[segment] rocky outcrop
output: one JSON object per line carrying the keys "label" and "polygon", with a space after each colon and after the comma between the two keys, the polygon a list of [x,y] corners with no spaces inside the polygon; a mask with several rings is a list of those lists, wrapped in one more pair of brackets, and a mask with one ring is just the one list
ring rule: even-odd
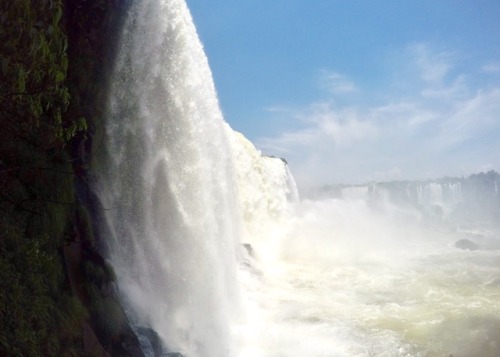
{"label": "rocky outcrop", "polygon": [[468,239],[461,239],[455,242],[455,247],[459,249],[465,250],[469,250],[474,251],[479,249],[479,245],[476,243]]}

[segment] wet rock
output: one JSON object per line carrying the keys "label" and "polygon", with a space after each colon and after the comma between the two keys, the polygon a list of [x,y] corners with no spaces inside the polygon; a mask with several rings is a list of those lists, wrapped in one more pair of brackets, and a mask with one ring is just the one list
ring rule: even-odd
{"label": "wet rock", "polygon": [[242,260],[240,263],[240,267],[249,272],[253,275],[260,277],[262,276],[262,272],[256,268],[254,260],[255,256],[255,253],[252,245],[247,243],[243,243],[245,244],[242,244],[243,249],[243,253]]}
{"label": "wet rock", "polygon": [[157,332],[153,329],[147,326],[142,326],[134,325],[133,329],[139,340],[143,351],[146,356],[163,357],[184,357],[181,353],[177,352],[165,352],[171,350],[164,345],[161,340]]}
{"label": "wet rock", "polygon": [[132,327],[140,342],[141,347],[145,354],[149,356],[161,357],[164,356],[163,347],[159,336],[156,331],[148,327],[144,326],[134,326]]}
{"label": "wet rock", "polygon": [[252,257],[254,256],[254,251],[252,245],[247,243],[242,244],[243,247],[246,251],[249,256]]}
{"label": "wet rock", "polygon": [[455,243],[455,247],[459,249],[466,250],[474,251],[479,249],[479,245],[476,243],[468,239],[461,239],[456,242]]}

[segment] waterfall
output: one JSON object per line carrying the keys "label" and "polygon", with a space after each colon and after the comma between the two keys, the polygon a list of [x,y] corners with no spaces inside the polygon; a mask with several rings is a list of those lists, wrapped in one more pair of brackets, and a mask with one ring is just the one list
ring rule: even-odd
{"label": "waterfall", "polygon": [[[326,193],[334,196],[298,201],[298,192],[283,159],[264,156],[242,135],[235,132],[223,120],[208,63],[184,0],[139,0],[133,3],[125,23],[110,87],[103,142],[96,168],[96,190],[106,211],[103,229],[125,308],[133,324],[156,331],[164,345],[164,355],[193,357],[412,356],[498,356],[500,314],[498,265],[500,248],[498,221],[500,176],[493,172],[464,179],[444,179],[431,182],[393,182],[351,186],[328,187]],[[448,212],[454,220],[471,222],[463,230],[444,223]]]}
{"label": "waterfall", "polygon": [[228,321],[238,314],[238,294],[235,271],[239,232],[231,160],[225,128],[207,61],[184,0],[140,1],[134,5],[124,28],[121,47],[113,79],[106,130],[109,152],[101,197],[106,207],[111,207],[107,217],[112,233],[111,252],[119,283],[137,320],[154,328],[171,349],[183,351],[190,356],[230,356],[232,348]]}
{"label": "waterfall", "polygon": [[262,157],[252,144],[230,129],[223,119],[218,103],[211,73],[188,9],[184,0],[142,0],[133,5],[123,30],[120,49],[112,78],[105,130],[106,149],[99,162],[99,195],[105,208],[111,258],[131,319],[137,324],[149,326],[157,332],[169,350],[181,352],[190,357],[218,357],[238,355],[238,328],[244,315],[241,308],[238,266],[242,253],[241,242],[254,233],[259,219],[268,214],[279,215],[288,199],[297,197],[296,189],[282,160]]}

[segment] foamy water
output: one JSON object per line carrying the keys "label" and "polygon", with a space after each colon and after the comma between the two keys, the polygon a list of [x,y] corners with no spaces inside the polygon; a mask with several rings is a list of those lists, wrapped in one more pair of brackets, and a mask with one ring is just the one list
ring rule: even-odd
{"label": "foamy water", "polygon": [[257,271],[249,272],[246,283],[252,339],[243,356],[450,356],[499,356],[500,350],[500,253],[494,250],[470,251],[457,249],[453,243],[464,237],[465,233],[436,228],[430,229],[420,224],[418,213],[387,206],[382,212],[371,209],[363,201],[323,200],[296,203],[279,237],[274,235],[273,254],[258,255],[267,245],[257,244],[254,262]]}

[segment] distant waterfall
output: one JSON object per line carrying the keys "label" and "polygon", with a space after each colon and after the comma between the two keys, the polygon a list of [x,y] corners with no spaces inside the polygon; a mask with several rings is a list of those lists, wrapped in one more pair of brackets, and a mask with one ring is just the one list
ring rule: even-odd
{"label": "distant waterfall", "polygon": [[[235,328],[242,316],[238,272],[242,237],[258,217],[251,217],[253,211],[280,211],[288,196],[296,197],[296,190],[284,164],[278,159],[265,158],[266,162],[258,164],[260,155],[253,146],[235,134],[223,120],[206,57],[184,0],[145,0],[134,3],[124,27],[119,54],[113,77],[105,133],[106,151],[99,163],[99,195],[106,209],[107,228],[110,232],[111,259],[117,273],[119,287],[125,296],[132,316],[137,323],[152,326],[171,351],[179,351],[190,357],[229,357],[238,355],[238,334]],[[248,166],[249,183],[242,186],[242,169],[236,170],[236,162],[246,156],[254,158],[252,164],[259,166],[258,173],[249,174],[254,168]],[[251,190],[267,187],[267,201]],[[268,198],[273,190],[280,198]]]}

